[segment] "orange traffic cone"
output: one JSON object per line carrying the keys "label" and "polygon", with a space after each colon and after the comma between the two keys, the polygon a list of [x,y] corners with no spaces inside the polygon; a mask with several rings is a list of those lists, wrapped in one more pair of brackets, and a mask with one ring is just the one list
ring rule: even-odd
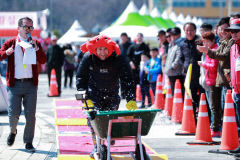
{"label": "orange traffic cone", "polygon": [[195,141],[193,142],[187,142],[187,144],[196,145],[198,144],[203,145],[209,145],[220,144],[220,142],[218,142],[212,141],[212,137],[211,136],[209,120],[207,107],[206,102],[205,94],[203,92],[201,95],[199,111],[198,116],[197,128],[196,133]]}
{"label": "orange traffic cone", "polygon": [[171,117],[172,113],[173,100],[171,86],[170,87],[170,82],[168,79],[167,91],[166,96],[166,100],[164,109],[167,115],[167,116]]}
{"label": "orange traffic cone", "polygon": [[239,145],[239,140],[237,127],[235,115],[235,111],[231,93],[231,90],[228,90],[226,94],[225,104],[224,111],[223,124],[222,135],[222,139],[221,143],[220,150],[210,150],[209,153],[228,153],[228,151],[237,149]]}
{"label": "orange traffic cone", "polygon": [[154,103],[154,94],[152,89],[150,87],[149,91],[150,97],[151,95],[151,101],[153,105]]}
{"label": "orange traffic cone", "polygon": [[155,97],[155,107],[153,108],[158,109],[162,109],[163,111],[164,107],[164,102],[165,104],[164,96],[162,92],[162,76],[160,73],[157,78],[156,90]]}
{"label": "orange traffic cone", "polygon": [[182,94],[180,81],[178,78],[175,83],[174,94],[173,102],[172,117],[171,121],[177,123],[181,123],[182,121],[183,109],[183,105]]}
{"label": "orange traffic cone", "polygon": [[196,130],[194,114],[193,111],[192,100],[186,91],[185,92],[184,108],[183,112],[182,127],[181,131],[180,131],[174,134],[177,135],[195,135]]}
{"label": "orange traffic cone", "polygon": [[145,95],[145,100],[144,105],[147,106],[149,104],[148,99],[147,95],[146,97]]}
{"label": "orange traffic cone", "polygon": [[142,99],[141,94],[141,90],[140,85],[137,85],[136,92],[136,100],[137,102],[141,102]]}
{"label": "orange traffic cone", "polygon": [[59,96],[58,89],[58,87],[56,79],[56,74],[55,69],[52,69],[51,71],[50,86],[50,91],[48,95],[50,97]]}

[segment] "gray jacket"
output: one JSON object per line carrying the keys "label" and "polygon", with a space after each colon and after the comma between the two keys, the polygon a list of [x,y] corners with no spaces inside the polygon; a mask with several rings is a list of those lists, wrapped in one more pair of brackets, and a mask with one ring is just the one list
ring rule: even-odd
{"label": "gray jacket", "polygon": [[168,76],[177,76],[182,75],[183,71],[183,63],[181,59],[181,53],[179,45],[182,40],[182,38],[179,38],[169,45],[169,47],[167,57],[165,68],[165,71]]}

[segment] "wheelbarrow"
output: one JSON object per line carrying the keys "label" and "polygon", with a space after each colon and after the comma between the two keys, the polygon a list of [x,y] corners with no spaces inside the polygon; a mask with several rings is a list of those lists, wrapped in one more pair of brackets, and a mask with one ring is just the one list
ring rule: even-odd
{"label": "wheelbarrow", "polygon": [[[125,111],[127,110],[119,111],[97,111],[93,108],[95,107],[89,108],[85,99],[80,99],[84,101],[86,107],[84,108],[87,110],[86,115],[90,118],[90,122],[96,134],[97,146],[97,151],[94,155],[95,160],[111,160],[111,154],[128,154],[135,160],[150,160],[150,158],[147,154],[141,140],[141,136],[144,136],[148,134],[157,112],[162,111],[159,109],[145,110]],[[110,143],[118,140],[134,140],[135,147],[135,151],[125,152],[110,152],[110,148],[115,146]],[[105,145],[105,141],[107,142],[107,146]],[[117,147],[124,147],[122,146],[116,146]],[[93,111],[89,111],[90,108]]]}

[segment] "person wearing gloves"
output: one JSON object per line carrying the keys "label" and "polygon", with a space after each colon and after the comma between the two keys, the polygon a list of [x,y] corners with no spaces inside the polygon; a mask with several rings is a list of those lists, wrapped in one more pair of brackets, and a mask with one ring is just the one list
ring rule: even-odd
{"label": "person wearing gloves", "polygon": [[[89,41],[85,43],[81,46],[81,52],[85,53],[81,62],[78,68],[76,76],[76,86],[77,90],[82,92],[86,91],[86,94],[88,98],[87,102],[90,106],[94,105],[96,110],[102,111],[113,110],[118,110],[120,102],[119,89],[119,79],[127,90],[124,91],[126,96],[127,103],[126,105],[127,109],[132,110],[136,109],[137,107],[135,100],[133,84],[134,83],[130,66],[126,59],[120,55],[120,49],[118,45],[112,40],[108,37],[103,35],[99,35],[94,37]],[[90,124],[90,119],[88,119],[88,124],[91,129],[92,136],[94,145],[95,145],[94,150],[90,155],[92,158],[96,150],[96,145],[95,134]]]}

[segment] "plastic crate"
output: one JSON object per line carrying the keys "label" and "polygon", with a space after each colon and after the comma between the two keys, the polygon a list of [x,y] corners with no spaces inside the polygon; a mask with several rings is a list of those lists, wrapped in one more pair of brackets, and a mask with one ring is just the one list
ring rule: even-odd
{"label": "plastic crate", "polygon": [[[119,117],[128,118],[137,118],[142,119],[141,135],[147,135],[150,129],[155,117],[157,112],[162,111],[159,109],[154,109],[150,110],[146,110],[126,111],[101,111],[97,113],[95,119],[91,120],[91,124],[93,128],[97,135],[101,138],[107,138],[108,124],[110,119],[118,119]],[[137,134],[137,123],[117,123],[113,124],[112,129],[111,136],[115,138],[117,137],[130,136],[136,136]]]}

